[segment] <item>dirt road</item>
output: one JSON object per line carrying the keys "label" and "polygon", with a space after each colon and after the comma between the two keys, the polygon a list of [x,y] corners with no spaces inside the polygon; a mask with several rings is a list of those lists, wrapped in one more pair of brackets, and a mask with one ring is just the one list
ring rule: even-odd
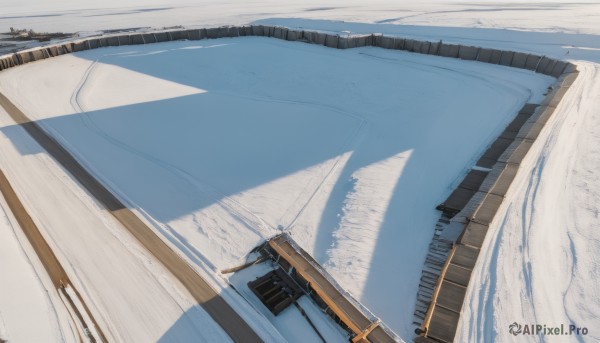
{"label": "dirt road", "polygon": [[0,104],[17,124],[21,125],[27,132],[99,202],[159,261],[173,274],[190,293],[199,304],[223,329],[235,342],[263,342],[260,338],[250,327],[189,264],[165,243],[161,238],[86,170],[70,153],[36,123],[32,121],[6,97],[0,93]]}

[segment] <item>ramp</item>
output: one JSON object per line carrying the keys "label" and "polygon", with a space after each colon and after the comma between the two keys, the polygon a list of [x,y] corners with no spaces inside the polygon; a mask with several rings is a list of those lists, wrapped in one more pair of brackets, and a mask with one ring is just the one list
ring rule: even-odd
{"label": "ramp", "polygon": [[272,256],[281,266],[285,270],[300,280],[316,302],[343,327],[347,329],[353,337],[351,342],[374,343],[388,343],[397,342],[395,335],[384,328],[382,323],[365,309],[339,286],[333,279],[308,253],[298,246],[288,234],[284,233],[269,240],[263,250]]}

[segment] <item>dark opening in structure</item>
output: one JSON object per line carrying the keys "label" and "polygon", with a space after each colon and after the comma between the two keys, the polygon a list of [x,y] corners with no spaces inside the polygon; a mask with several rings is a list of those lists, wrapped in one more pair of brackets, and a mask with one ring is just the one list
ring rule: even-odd
{"label": "dark opening in structure", "polygon": [[248,283],[249,287],[253,292],[270,311],[275,315],[277,315],[290,305],[294,303],[303,293],[302,291],[291,278],[291,277],[280,268],[278,268],[257,279]]}

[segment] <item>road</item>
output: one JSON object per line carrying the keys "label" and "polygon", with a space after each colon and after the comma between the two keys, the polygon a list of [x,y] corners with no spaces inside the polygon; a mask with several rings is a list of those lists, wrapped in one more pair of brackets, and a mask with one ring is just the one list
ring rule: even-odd
{"label": "road", "polygon": [[[69,303],[69,307],[74,311],[78,321],[79,321],[86,333],[89,329],[79,309],[77,308],[70,295],[66,292],[65,287],[71,287],[93,323],[95,331],[98,335],[101,342],[107,342],[106,337],[77,290],[71,283],[67,274],[34,222],[24,207],[2,170],[0,170],[0,191],[4,197],[9,207],[33,248],[57,290],[60,292]],[[88,338],[92,343],[96,343],[96,338],[92,335],[88,333]]]}
{"label": "road", "polygon": [[230,337],[234,342],[262,342],[262,340],[222,297],[181,257],[172,249],[149,227],[130,210],[90,173],[62,146],[36,123],[32,121],[4,95],[0,92],[0,104],[17,124],[23,127],[35,141],[39,144],[64,168],[101,204],[174,276],[178,279],[198,303],[221,327]]}

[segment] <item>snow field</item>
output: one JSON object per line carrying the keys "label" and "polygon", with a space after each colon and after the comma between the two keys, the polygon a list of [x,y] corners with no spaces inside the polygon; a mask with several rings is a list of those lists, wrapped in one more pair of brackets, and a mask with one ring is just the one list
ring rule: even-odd
{"label": "snow field", "polygon": [[[461,334],[456,341],[494,340],[511,342],[516,338],[507,336],[506,322],[533,320],[567,321],[569,316],[579,325],[598,328],[597,273],[597,238],[594,234],[598,200],[595,195],[600,186],[594,181],[600,155],[594,149],[598,144],[597,126],[599,121],[594,111],[598,103],[597,74],[600,46],[597,4],[558,2],[524,4],[518,1],[465,3],[446,1],[442,3],[415,3],[378,1],[365,4],[330,2],[287,2],[285,6],[271,1],[247,3],[216,3],[209,1],[183,6],[178,2],[159,0],[151,2],[105,2],[102,10],[95,3],[82,1],[21,1],[5,0],[2,5],[1,27],[26,27],[41,31],[86,31],[137,26],[204,25],[246,24],[255,21],[342,33],[366,33],[379,32],[401,36],[529,52],[574,60],[584,67],[587,77],[579,76],[580,90],[590,89],[570,105],[574,106],[567,117],[564,110],[561,118],[567,123],[562,131],[556,123],[553,130],[547,130],[551,145],[537,144],[545,150],[536,156],[532,151],[532,172],[522,167],[522,185],[513,185],[515,197],[532,184],[540,184],[543,191],[529,193],[507,206],[508,214],[498,221],[497,236],[488,235],[490,257],[482,255],[473,279],[470,289],[470,297],[464,308]],[[306,249],[320,241],[323,247],[312,249],[327,262],[330,242],[318,239],[310,230],[319,225],[330,194],[339,187],[337,179],[352,180],[344,169],[354,152],[348,151],[334,161],[339,167],[333,168],[301,213],[299,221],[291,221],[290,227],[299,232],[294,238],[304,238]],[[47,89],[40,86],[30,106],[40,99],[38,115],[52,117],[74,112],[69,91],[55,101],[58,91],[44,100]],[[19,328],[24,334],[47,333],[46,337],[59,337],[59,332],[35,331],[21,325],[17,316],[7,316],[7,305],[0,304],[5,329],[0,318],[0,338],[15,337]],[[85,64],[75,73],[61,73],[43,83],[49,88],[69,86],[75,89],[89,64]],[[161,89],[167,99],[178,94],[192,94],[201,90],[175,86],[160,87],[164,80],[153,79],[152,89]],[[342,190],[333,212],[344,214],[344,205],[358,210],[355,191],[346,198]],[[373,172],[406,170],[396,157],[370,167]],[[347,189],[364,190],[367,181],[382,187],[382,182],[394,183],[390,180],[371,179],[359,167],[362,184],[347,182]],[[129,96],[135,101],[149,101],[162,95],[154,93],[145,98],[126,90],[120,91],[127,105]],[[186,331],[186,319],[174,324],[161,339],[165,342],[180,330]],[[41,291],[21,289],[10,293],[12,299],[33,299],[29,295]],[[29,168],[41,169],[43,165],[28,165],[22,172],[17,166],[11,178],[22,177],[29,180]],[[369,228],[378,224],[384,207],[378,201],[374,207],[375,218],[369,221]],[[347,268],[342,276],[364,288],[364,280],[350,275],[357,269]],[[12,90],[21,94],[10,99],[22,101],[32,96],[26,88]],[[360,237],[360,246],[373,248],[372,234]],[[149,79],[136,74],[131,83],[151,83]],[[15,154],[1,165],[13,165],[21,157]],[[407,289],[405,293],[395,292],[411,301],[415,291]],[[42,79],[23,73],[30,83],[37,84]],[[17,144],[26,156],[37,151]],[[130,79],[125,77],[112,83],[113,88]],[[1,236],[0,243],[14,240],[12,236]],[[41,178],[52,179],[55,174],[42,174]],[[571,280],[568,287],[556,280]],[[386,199],[386,194],[372,196],[377,199]],[[565,235],[574,245],[566,246]],[[587,340],[593,341],[599,339],[592,334]],[[116,99],[116,93],[102,100]],[[344,219],[344,225],[350,224],[349,217]],[[560,153],[552,154],[552,149],[560,149]],[[181,226],[189,222],[181,217]],[[159,222],[155,221],[157,227],[165,230]],[[37,305],[43,313],[44,303]],[[551,257],[554,262],[542,263]],[[31,194],[41,194],[34,188]],[[193,261],[207,263],[206,259]],[[6,289],[0,284],[0,293]]]}
{"label": "snow field", "polygon": [[[187,26],[201,26],[238,25],[268,18],[296,18],[380,24],[393,28],[402,25],[426,26],[435,27],[490,28],[509,29],[517,31],[542,31],[554,33],[561,32],[584,34],[598,34],[600,30],[594,13],[598,13],[600,5],[592,0],[572,2],[549,0],[537,3],[525,3],[519,0],[465,2],[453,0],[421,1],[417,3],[404,1],[382,0],[365,1],[351,0],[342,2],[333,0],[324,1],[318,0],[289,1],[284,4],[271,0],[218,2],[209,0],[191,2],[183,0],[132,0],[128,1],[106,0],[100,8],[94,1],[58,0],[51,3],[43,0],[4,0],[0,27],[31,28],[38,31],[58,31],[69,32],[132,28]],[[443,31],[438,37],[444,36]]]}

